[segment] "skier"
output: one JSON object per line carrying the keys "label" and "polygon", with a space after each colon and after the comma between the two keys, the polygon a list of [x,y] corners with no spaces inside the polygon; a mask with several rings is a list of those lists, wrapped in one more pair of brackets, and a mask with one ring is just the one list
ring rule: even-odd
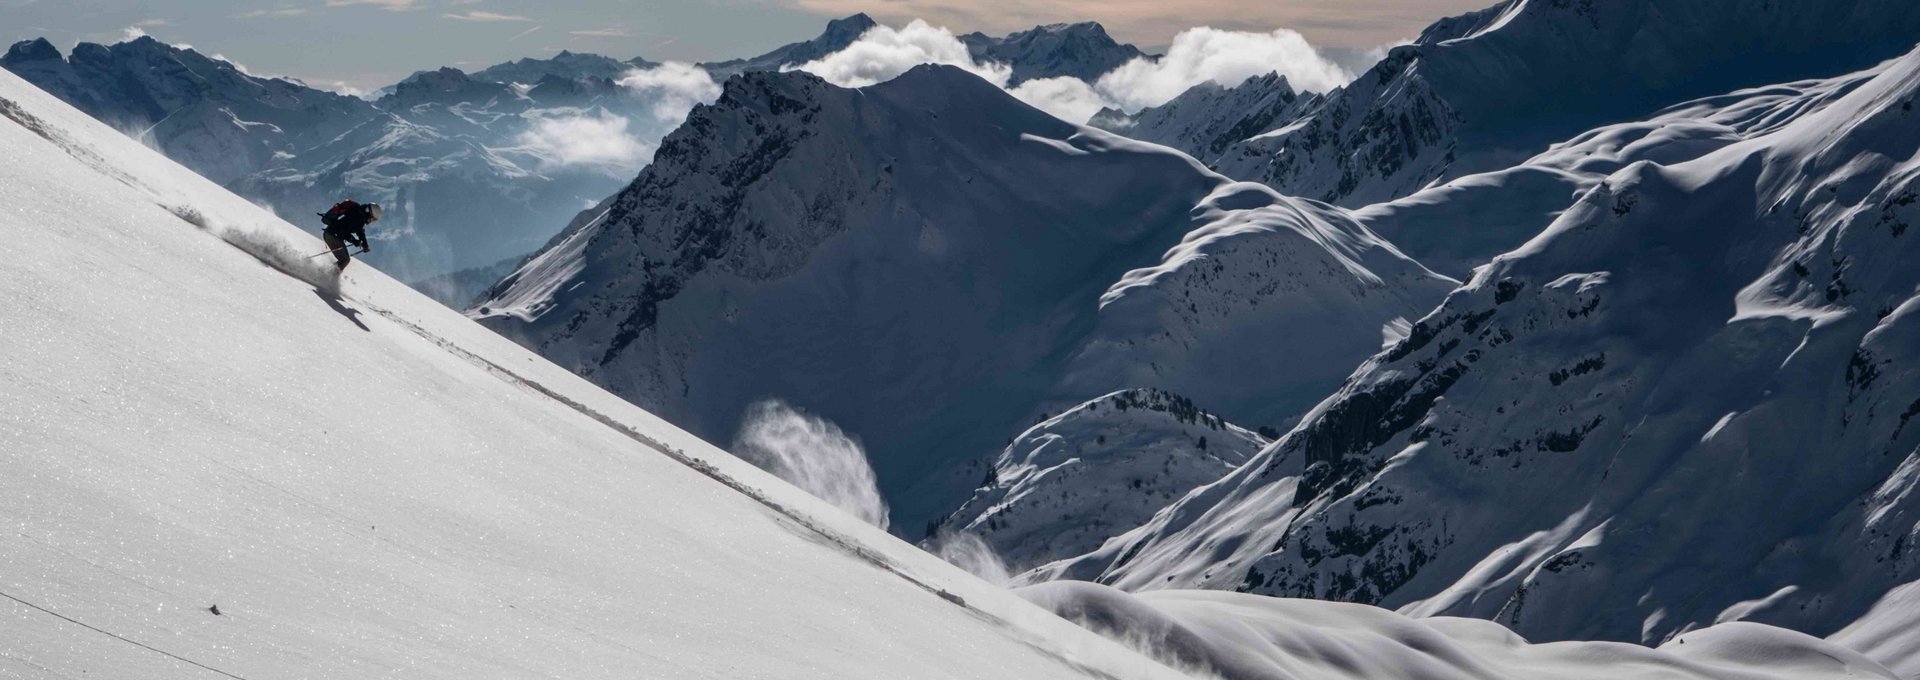
{"label": "skier", "polygon": [[370,251],[370,245],[365,232],[366,226],[382,218],[382,208],[377,203],[360,204],[350,199],[339,202],[326,212],[319,214],[324,225],[323,240],[336,258],[338,267],[343,268],[352,260],[346,248],[350,245],[359,247],[362,254]]}

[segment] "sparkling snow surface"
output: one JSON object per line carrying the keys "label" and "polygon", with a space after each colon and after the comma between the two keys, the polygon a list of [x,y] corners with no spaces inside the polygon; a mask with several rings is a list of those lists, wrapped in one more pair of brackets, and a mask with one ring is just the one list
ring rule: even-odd
{"label": "sparkling snow surface", "polygon": [[[0,77],[0,258],[0,293],[7,314],[0,340],[0,509],[7,533],[0,564],[0,676],[40,678],[597,678],[906,678],[1178,677],[1170,671],[1068,624],[816,501],[520,349],[359,263],[337,282],[344,298],[326,293],[325,267],[287,259],[323,249],[316,241],[6,73]],[[215,237],[223,233],[315,283],[282,274]]]}

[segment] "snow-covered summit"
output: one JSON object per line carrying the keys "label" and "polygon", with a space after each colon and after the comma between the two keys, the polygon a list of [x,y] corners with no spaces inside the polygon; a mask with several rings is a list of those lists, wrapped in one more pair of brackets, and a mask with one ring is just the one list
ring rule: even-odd
{"label": "snow-covered summit", "polygon": [[176,160],[217,182],[227,182],[273,164],[277,154],[290,153],[333,137],[378,115],[372,105],[358,99],[311,88],[290,80],[250,76],[231,63],[144,37],[111,45],[79,43],[67,58],[45,39],[15,43],[0,60],[0,66],[115,127],[148,140]]}
{"label": "snow-covered summit", "polygon": [[616,80],[633,70],[653,67],[659,64],[638,57],[624,61],[601,55],[563,50],[546,59],[524,58],[499,64],[473,72],[472,78],[488,82],[534,84],[551,76],[569,80],[590,79]]}
{"label": "snow-covered summit", "polygon": [[1100,111],[1088,124],[1136,139],[1170,146],[1211,165],[1233,144],[1292,122],[1312,110],[1319,101],[1319,95],[1296,92],[1283,75],[1270,73],[1249,78],[1229,88],[1210,81],[1194,86],[1166,103],[1130,114],[1111,108]]}
{"label": "snow-covered summit", "polygon": [[1136,47],[1115,41],[1098,22],[1046,25],[996,38],[977,32],[959,36],[976,61],[1006,64],[1011,67],[1010,87],[1034,78],[1071,77],[1090,82],[1132,60],[1146,56]]}
{"label": "snow-covered summit", "polygon": [[381,108],[391,111],[403,110],[429,104],[450,105],[466,103],[483,108],[495,108],[502,102],[518,98],[513,89],[501,83],[473,78],[461,70],[449,66],[435,70],[417,73],[393,86],[390,92],[379,99],[377,103]]}
{"label": "snow-covered summit", "polygon": [[[1485,267],[1388,350],[1368,361],[1296,428],[1222,481],[1202,488],[1096,553],[1048,570],[1136,588],[1200,586],[1379,603],[1410,614],[1491,617],[1534,639],[1609,639],[1658,643],[1718,621],[1759,621],[1825,636],[1853,623],[1897,586],[1919,579],[1920,507],[1915,507],[1920,431],[1909,423],[1920,410],[1920,304],[1914,233],[1920,133],[1919,50],[1842,82],[1819,106],[1756,107],[1770,123],[1700,156],[1669,165],[1642,159],[1578,195],[1546,231]],[[1908,653],[1881,659],[1911,673],[1917,660]]]}
{"label": "snow-covered summit", "polygon": [[8,74],[0,73],[0,197],[16,208],[0,212],[1,295],[9,300],[9,332],[0,336],[0,440],[0,510],[14,536],[1,551],[1,676],[142,678],[409,677],[1128,678],[1174,680],[1184,676],[1075,627],[832,508],[497,337],[375,271],[355,266],[339,277],[305,256],[320,242]]}
{"label": "snow-covered summit", "polygon": [[862,35],[879,24],[863,12],[839,19],[831,20],[820,35],[810,40],[786,44],[755,57],[703,63],[702,67],[713,73],[718,80],[740,73],[777,70],[784,66],[802,64],[816,60],[846,48]]}
{"label": "snow-covered summit", "polygon": [[1546,145],[1602,124],[1634,119],[1679,101],[1729,90],[1857,70],[1902,53],[1920,39],[1920,5],[1902,0],[1779,3],[1768,0],[1708,0],[1678,4],[1648,0],[1601,2],[1562,0],[1512,0],[1489,10],[1440,22],[1419,43],[1393,48],[1387,58],[1348,87],[1329,94],[1322,107],[1296,124],[1246,140],[1225,155],[1215,167],[1235,178],[1266,183],[1287,193],[1356,206],[1402,197],[1434,182],[1505,167],[1545,149]]}
{"label": "snow-covered summit", "polygon": [[[882,488],[909,532],[953,511],[979,480],[965,465],[991,456],[1038,415],[1132,386],[1169,388],[1231,416],[1238,410],[1283,423],[1279,410],[1317,399],[1373,348],[1393,318],[1418,316],[1452,286],[1369,235],[1340,210],[1228,182],[1182,154],[1056,120],[960,68],[923,65],[889,82],[854,91],[803,73],[751,73],[729,81],[719,102],[696,109],[632,186],[581,217],[474,310],[494,328],[704,436],[725,440],[751,402],[774,396],[824,416],[860,437],[874,457]],[[1278,337],[1297,338],[1316,331],[1295,362],[1263,349]],[[1218,376],[1252,373],[1262,380],[1215,381]]]}

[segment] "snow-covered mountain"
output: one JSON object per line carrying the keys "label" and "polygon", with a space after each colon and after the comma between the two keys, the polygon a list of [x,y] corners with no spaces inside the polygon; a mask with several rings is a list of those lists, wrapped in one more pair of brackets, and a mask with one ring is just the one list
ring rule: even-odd
{"label": "snow-covered mountain", "polygon": [[0,334],[0,433],[0,511],[14,537],[0,546],[0,676],[29,678],[382,677],[1128,678],[1174,680],[1185,676],[1086,632],[850,517],[467,321],[372,269],[349,269],[343,277],[300,256],[321,248],[317,240],[7,73],[0,72],[0,197],[12,208],[0,212],[1,296],[8,299],[8,333]]}
{"label": "snow-covered mountain", "polygon": [[536,84],[551,77],[567,80],[598,79],[605,80],[619,80],[632,70],[656,67],[658,63],[637,57],[624,61],[592,53],[578,53],[564,49],[548,59],[525,58],[492,66],[473,72],[472,78],[480,81],[502,83]]}
{"label": "snow-covered mountain", "polygon": [[1012,70],[1008,85],[1013,86],[1034,78],[1071,77],[1090,82],[1130,61],[1147,56],[1134,46],[1116,42],[1099,23],[1092,22],[1068,24],[1050,24],[996,38],[977,32],[961,35],[960,39],[976,61],[1008,64]]}
{"label": "snow-covered mountain", "polygon": [[1913,267],[1920,186],[1920,50],[1857,75],[1737,93],[1683,107],[1721,125],[1675,123],[1607,127],[1555,149],[1608,177],[1578,195],[1541,234],[1491,262],[1390,348],[1369,360],[1297,427],[1221,481],[1198,489],[1142,526],[1085,556],[1050,566],[1029,578],[1094,578],[1128,589],[1202,587],[1378,603],[1415,616],[1452,615],[1494,619],[1533,639],[1607,639],[1661,643],[1719,621],[1757,621],[1857,642],[1910,674],[1920,660],[1888,641],[1917,618],[1892,592],[1920,577],[1920,559],[1908,548],[1920,539],[1920,430],[1908,423],[1920,410],[1920,276]]}
{"label": "snow-covered mountain", "polygon": [[1,66],[120,130],[148,141],[166,154],[216,182],[226,183],[276,163],[280,158],[326,141],[380,114],[359,99],[313,89],[289,80],[250,76],[230,63],[144,37],[111,45],[79,43],[68,58],[44,38],[14,44],[0,60]]}
{"label": "snow-covered mountain", "polygon": [[699,64],[719,79],[725,79],[740,73],[767,71],[776,71],[785,66],[808,63],[844,49],[869,30],[879,24],[863,12],[840,19],[829,21],[822,34],[810,40],[787,44],[755,57]]}
{"label": "snow-covered mountain", "polygon": [[996,459],[971,499],[942,521],[942,532],[964,532],[981,538],[1013,569],[1024,569],[1093,550],[1110,537],[1145,522],[1157,510],[1198,486],[1219,479],[1267,444],[1269,440],[1198,408],[1186,398],[1150,388],[1120,391],[1080,404],[1021,433]]}
{"label": "snow-covered mountain", "polygon": [[1146,641],[1160,659],[1197,677],[1239,680],[1420,678],[1438,680],[1627,680],[1726,678],[1899,678],[1856,650],[1785,630],[1751,623],[1731,622],[1689,632],[1655,648],[1608,642],[1531,643],[1498,624],[1476,619],[1448,617],[1411,618],[1378,608],[1344,603],[1265,597],[1226,592],[1169,590],[1132,594],[1088,583],[1058,582],[1019,589],[1021,596],[1115,639]]}
{"label": "snow-covered mountain", "polygon": [[1570,205],[1569,197],[1598,186],[1607,176],[1635,162],[1650,161],[1668,165],[1684,162],[1757,135],[1764,135],[1810,111],[1825,107],[1875,76],[1870,72],[1778,84],[1707,97],[1673,105],[1646,119],[1604,126],[1581,134],[1515,166],[1456,179],[1397,200],[1361,208],[1353,213],[1358,221],[1427,266],[1451,276],[1467,278],[1473,268],[1528,241]]}
{"label": "snow-covered mountain", "polygon": [[[717,104],[697,108],[633,185],[581,217],[474,310],[492,327],[703,436],[725,441],[750,402],[777,397],[834,421],[863,440],[902,530],[912,532],[958,507],[980,478],[965,465],[991,456],[1043,410],[1060,410],[1119,389],[1162,386],[1251,425],[1280,423],[1332,387],[1381,341],[1382,326],[1426,311],[1452,285],[1368,234],[1341,210],[1282,197],[1258,185],[1231,183],[1181,154],[1058,121],[958,68],[923,66],[889,82],[858,90],[840,89],[805,73],[762,73],[731,80]],[[1265,350],[1280,337],[1303,340],[1294,361]],[[1215,380],[1222,375],[1261,375],[1261,380]]]}
{"label": "snow-covered mountain", "polygon": [[1734,89],[1849,72],[1905,52],[1920,35],[1920,7],[1905,0],[1850,0],[1784,3],[1767,0],[1706,0],[1678,5],[1654,0],[1510,0],[1493,8],[1439,22],[1413,44],[1391,49],[1387,58],[1347,87],[1330,93],[1314,112],[1290,124],[1243,140],[1225,153],[1213,167],[1237,179],[1263,182],[1284,192],[1356,207],[1405,196],[1434,182],[1507,167],[1581,131],[1606,123],[1637,119],[1674,102]]}
{"label": "snow-covered mountain", "polygon": [[106,122],[142,139],[204,175],[271,206],[292,221],[318,229],[312,214],[345,197],[388,205],[388,219],[374,231],[377,246],[368,259],[405,277],[419,278],[525,256],[551,236],[555,225],[618,188],[645,159],[636,157],[608,166],[554,164],[551,148],[527,147],[525,134],[548,121],[584,119],[613,126],[622,121],[637,133],[663,137],[670,122],[655,119],[652,97],[616,86],[602,75],[611,68],[606,58],[572,54],[543,61],[525,60],[487,70],[496,75],[541,74],[542,80],[524,87],[472,77],[450,68],[413,75],[375,103],[309,88],[292,80],[251,76],[230,63],[145,37],[109,46],[80,43],[67,58],[43,39],[13,45],[0,65]]}
{"label": "snow-covered mountain", "polygon": [[1194,87],[1162,105],[1147,108],[1132,114],[1109,108],[1097,113],[1088,124],[1136,139],[1170,146],[1209,164],[1216,163],[1229,146],[1253,136],[1282,126],[1312,111],[1320,100],[1319,94],[1295,92],[1283,75],[1271,73],[1248,79],[1230,88],[1208,81]]}
{"label": "snow-covered mountain", "polygon": [[[1050,586],[1013,595],[980,582],[816,500],[468,322],[374,270],[333,271],[299,257],[319,245],[299,230],[5,73],[0,77],[0,197],[20,209],[0,212],[10,266],[0,269],[11,324],[30,331],[0,335],[0,366],[11,388],[0,392],[0,508],[19,537],[3,548],[0,673],[24,677],[736,677],[1095,678],[1270,677],[1297,669],[1435,677],[1523,677],[1544,667],[1607,678],[1651,670],[1679,678],[1890,677],[1866,659],[1790,632],[1745,625],[1716,627],[1654,652],[1598,643],[1528,648],[1491,623],[1415,622],[1361,607],[1174,592],[1136,598],[1091,586]],[[1170,663],[1210,673],[1183,673],[1077,628],[1022,600],[1038,602]]]}
{"label": "snow-covered mountain", "polygon": [[[645,159],[608,157],[605,163],[570,163],[559,155],[566,140],[541,138],[542,125],[586,124],[606,135],[649,134],[641,125],[659,128],[650,134],[662,135],[670,124],[652,116],[653,99],[605,81],[561,79],[550,73],[532,90],[470,77],[457,69],[447,68],[411,76],[378,101],[382,115],[284,162],[231,184],[236,191],[272,206],[297,223],[342,196],[388,205],[390,217],[371,233],[378,240],[370,261],[399,276],[418,279],[524,257],[552,236],[556,224],[617,189]],[[555,92],[555,82],[601,86],[589,93],[576,88]],[[473,290],[465,298],[446,298],[451,305],[469,302]]]}

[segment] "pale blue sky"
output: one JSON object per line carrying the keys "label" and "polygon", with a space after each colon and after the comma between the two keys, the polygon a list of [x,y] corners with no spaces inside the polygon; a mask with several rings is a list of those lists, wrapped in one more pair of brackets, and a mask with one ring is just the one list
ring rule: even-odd
{"label": "pale blue sky", "polygon": [[548,56],[561,49],[657,60],[702,61],[748,56],[819,33],[826,20],[862,10],[896,26],[916,16],[961,32],[979,30],[997,34],[1053,21],[1101,20],[1119,38],[1149,48],[1165,44],[1179,29],[1200,25],[1249,30],[1296,29],[1320,46],[1363,48],[1410,37],[1433,19],[1490,4],[1493,0],[931,0],[273,0],[0,0],[0,40],[8,42],[47,36],[64,51],[78,41],[115,43],[133,26],[169,43],[187,43],[206,54],[220,54],[258,73],[294,76],[322,86],[338,82],[370,90],[394,82],[414,71],[448,65],[471,70],[514,58]]}

